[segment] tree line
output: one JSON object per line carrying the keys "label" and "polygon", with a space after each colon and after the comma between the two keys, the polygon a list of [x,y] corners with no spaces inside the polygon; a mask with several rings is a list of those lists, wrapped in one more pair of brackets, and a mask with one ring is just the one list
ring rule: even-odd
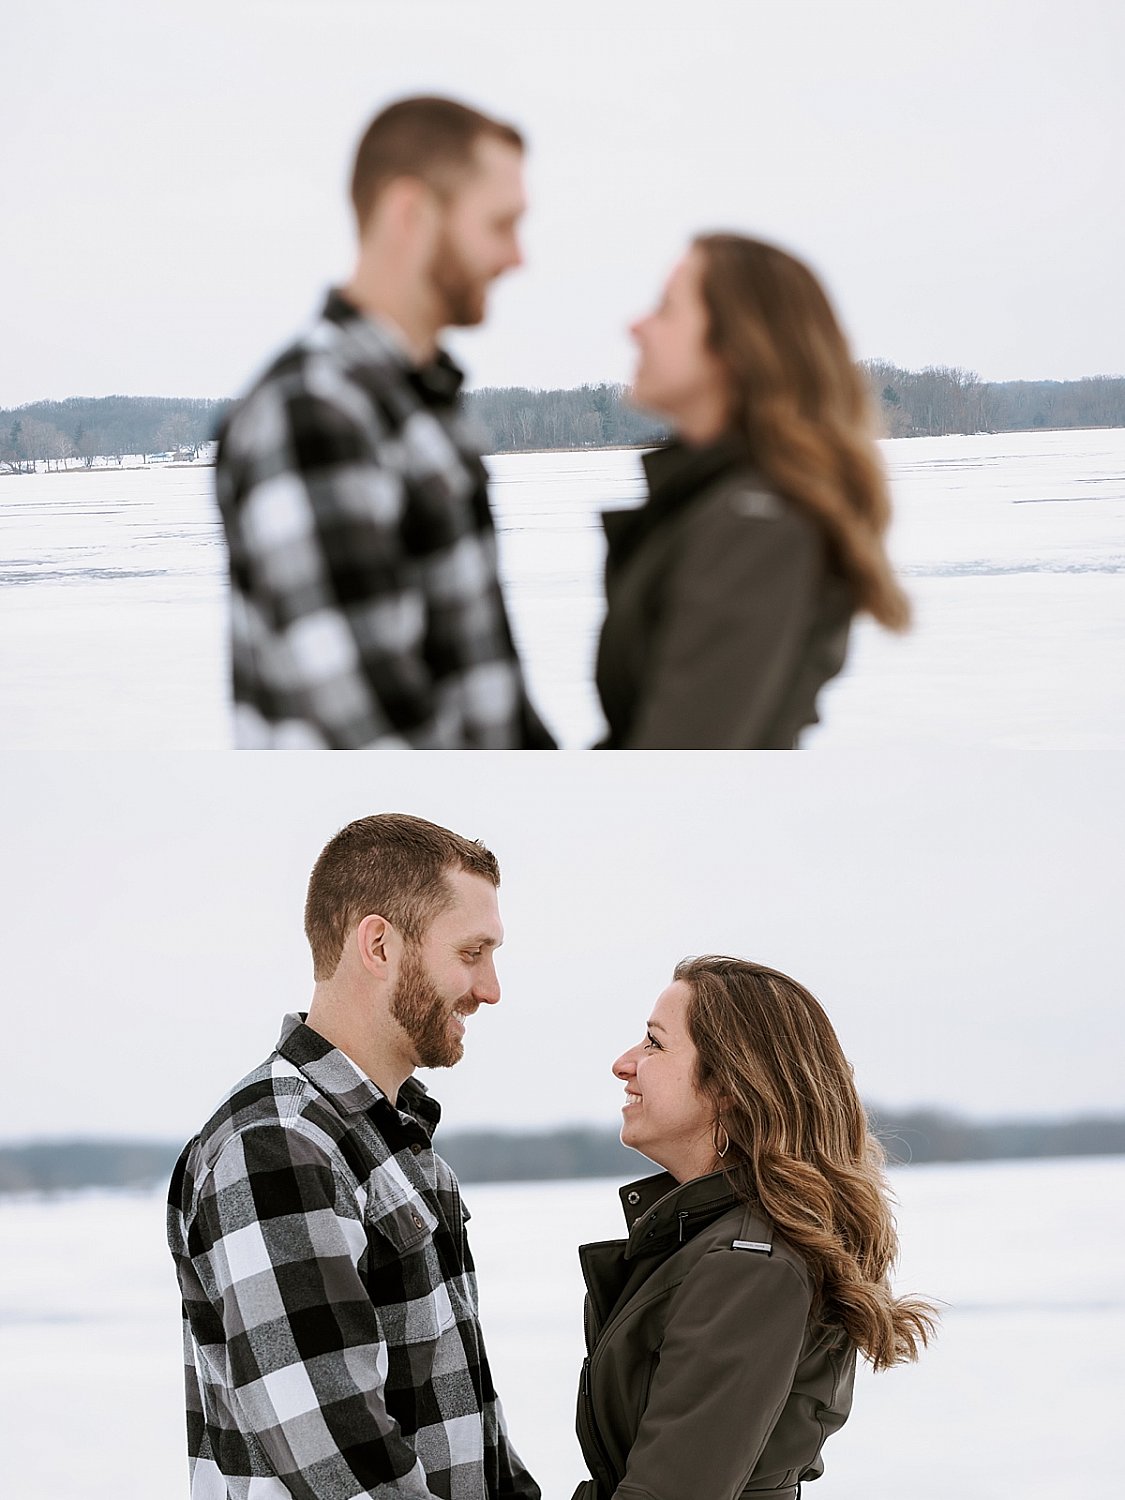
{"label": "tree line", "polygon": [[126,455],[164,455],[192,460],[212,438],[228,402],[203,399],[110,396],[102,398],[71,398],[64,401],[45,401],[0,411],[0,467],[10,473],[35,472],[40,462],[49,470],[77,466],[91,468],[97,460],[120,464]]}
{"label": "tree line", "polygon": [[872,360],[860,364],[879,410],[887,437],[1023,431],[1036,428],[1125,427],[1125,377],[1100,376],[1065,382],[1052,381],[984,383],[975,372],[948,366],[933,366],[911,372],[884,361]]}
{"label": "tree line", "polygon": [[[888,437],[1019,431],[1037,428],[1125,427],[1125,378],[1105,376],[1066,381],[984,383],[975,372],[943,365],[910,372],[881,359],[861,363]],[[220,400],[112,396],[37,403],[0,411],[0,469],[10,473],[35,472],[41,463],[47,468],[93,467],[96,461],[120,464],[126,454],[194,459],[215,436],[230,401]],[[483,452],[496,453],[653,445],[667,435],[659,421],[629,407],[625,385],[603,383],[568,389],[537,390],[524,387],[490,387],[468,392],[464,403]]]}
{"label": "tree line", "polygon": [[[973,1122],[951,1113],[933,1110],[896,1111],[869,1108],[872,1126],[893,1165],[1125,1154],[1125,1116],[1096,1116],[1050,1121],[1040,1120]],[[617,1178],[622,1181],[645,1174],[646,1160],[622,1145],[615,1129],[574,1126],[537,1132],[492,1130],[440,1131],[437,1147],[463,1182],[562,1180],[595,1177]],[[90,1187],[142,1189],[167,1181],[180,1149],[177,1144],[139,1141],[71,1140],[0,1146],[0,1193],[67,1191]]]}
{"label": "tree line", "polygon": [[[125,455],[164,456],[192,459],[215,437],[230,401],[196,399],[109,397],[37,403],[0,412],[0,467],[11,473],[35,472],[40,463],[47,468],[93,467],[96,459],[120,464]],[[626,405],[624,385],[602,384],[571,389],[485,388],[467,393],[464,407],[483,451],[491,453],[651,445],[665,436],[661,425]]]}
{"label": "tree line", "polygon": [[628,406],[626,385],[601,383],[572,389],[484,388],[467,393],[465,406],[484,450],[493,453],[655,445],[667,435],[661,422]]}

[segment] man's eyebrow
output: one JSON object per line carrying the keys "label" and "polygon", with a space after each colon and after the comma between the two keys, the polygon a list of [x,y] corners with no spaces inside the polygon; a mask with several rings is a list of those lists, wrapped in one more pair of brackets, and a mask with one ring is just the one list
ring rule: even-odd
{"label": "man's eyebrow", "polygon": [[497,948],[502,945],[504,938],[497,939],[487,934],[482,934],[468,937],[464,941],[464,946],[472,947],[477,946],[491,948]]}

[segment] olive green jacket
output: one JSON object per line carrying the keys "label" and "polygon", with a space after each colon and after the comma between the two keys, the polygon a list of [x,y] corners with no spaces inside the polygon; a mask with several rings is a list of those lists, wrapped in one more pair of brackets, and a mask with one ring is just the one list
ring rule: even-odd
{"label": "olive green jacket", "polygon": [[802,729],[817,721],[816,694],[844,665],[853,606],[850,587],[831,564],[822,528],[802,509],[770,491],[738,449],[728,442],[697,450],[674,444],[644,456],[651,497],[639,510],[608,512],[603,516],[608,548],[606,571],[607,611],[599,644],[596,680],[609,731],[601,749],[792,749]]}
{"label": "olive green jacket", "polygon": [[578,1404],[578,1435],[592,1478],[579,1487],[573,1500],[728,1500],[767,1492],[789,1500],[800,1481],[819,1477],[824,1439],[842,1425],[850,1410],[856,1353],[843,1331],[818,1323],[807,1266],[759,1209],[736,1201],[722,1172],[680,1184],[665,1172],[621,1189],[629,1238],[581,1246],[580,1256],[587,1287],[585,1360]]}

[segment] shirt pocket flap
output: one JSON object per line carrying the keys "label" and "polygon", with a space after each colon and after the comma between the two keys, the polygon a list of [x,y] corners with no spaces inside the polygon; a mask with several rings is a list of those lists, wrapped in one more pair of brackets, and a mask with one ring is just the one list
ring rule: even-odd
{"label": "shirt pocket flap", "polygon": [[390,1243],[394,1250],[400,1255],[413,1251],[431,1237],[438,1224],[437,1218],[421,1197],[413,1197],[398,1205],[389,1209],[372,1223],[372,1228]]}

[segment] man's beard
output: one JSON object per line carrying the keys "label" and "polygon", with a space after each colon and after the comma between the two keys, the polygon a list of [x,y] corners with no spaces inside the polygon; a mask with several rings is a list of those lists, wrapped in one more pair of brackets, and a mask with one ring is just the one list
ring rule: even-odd
{"label": "man's beard", "polygon": [[483,321],[485,314],[485,298],[488,282],[471,277],[451,238],[443,231],[430,268],[431,283],[442,300],[445,315],[443,321],[447,326],[462,327],[476,326]]}
{"label": "man's beard", "polygon": [[389,1005],[390,1013],[408,1035],[414,1046],[419,1066],[428,1068],[451,1067],[463,1056],[463,1041],[453,1033],[450,1026],[451,1005],[441,997],[425,967],[415,946],[408,944],[405,949],[399,974]]}

